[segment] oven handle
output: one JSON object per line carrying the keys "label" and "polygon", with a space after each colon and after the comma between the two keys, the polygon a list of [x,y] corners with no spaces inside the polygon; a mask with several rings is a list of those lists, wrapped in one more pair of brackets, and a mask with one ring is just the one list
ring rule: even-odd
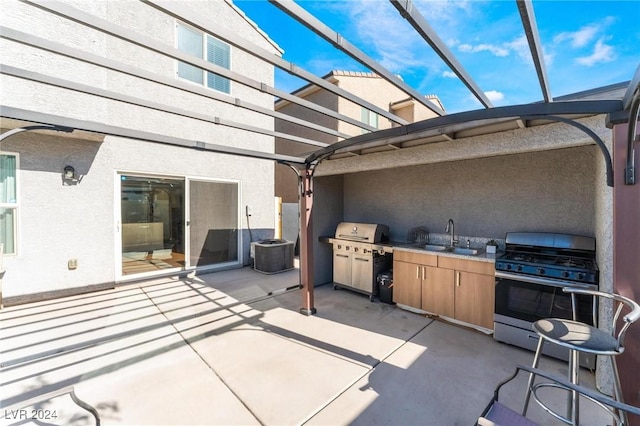
{"label": "oven handle", "polygon": [[501,278],[524,282],[553,286],[558,287],[568,287],[566,286],[588,289],[593,289],[598,287],[596,285],[580,283],[570,281],[554,279],[548,279],[534,276],[518,274],[508,273],[509,272],[495,271],[495,278]]}

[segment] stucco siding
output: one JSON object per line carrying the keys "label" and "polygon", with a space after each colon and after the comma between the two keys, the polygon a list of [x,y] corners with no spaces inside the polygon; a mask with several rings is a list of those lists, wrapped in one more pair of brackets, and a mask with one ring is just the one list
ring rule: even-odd
{"label": "stucco siding", "polygon": [[[27,132],[7,138],[2,144],[2,151],[19,153],[18,254],[4,257],[6,272],[3,281],[3,298],[85,288],[124,280],[119,267],[121,241],[119,201],[120,197],[119,172],[172,178],[232,181],[239,184],[238,220],[242,239],[241,262],[249,263],[249,224],[253,240],[273,237],[274,221],[274,163],[270,161],[246,158],[110,136],[87,136],[77,132],[67,135],[51,132]],[[274,137],[212,123],[216,118],[273,131],[274,118],[206,97],[37,48],[2,39],[3,63],[9,66],[85,85],[87,93],[7,75],[0,76],[2,105],[79,120],[84,120],[162,135],[270,153],[274,152]],[[176,60],[24,3],[12,0],[0,0],[2,25],[131,67],[205,91],[210,90],[178,78]],[[68,0],[61,3],[161,44],[171,50],[176,44],[176,19],[143,2],[125,0],[111,1]],[[197,0],[171,2],[178,15],[207,17],[203,26],[214,36],[216,28],[225,28],[277,56],[282,52],[237,9],[225,0]],[[274,85],[274,66],[231,46],[231,70],[259,82]],[[232,81],[230,98],[239,97],[246,102],[273,109],[273,96]],[[100,89],[154,104],[151,108],[101,97]],[[62,181],[61,172],[66,165],[72,165],[82,180],[70,185]],[[247,223],[245,205],[251,208],[251,222]],[[70,259],[77,259],[77,269],[67,267]]]}
{"label": "stucco siding", "polygon": [[[257,136],[200,120],[188,119],[177,115],[148,108],[13,77],[2,76],[4,105],[85,120],[102,122],[127,128],[269,152],[274,150],[272,138]],[[201,96],[181,91],[59,55],[2,39],[3,62],[8,65],[137,98],[171,108],[179,108],[187,114],[193,112],[203,114],[211,120],[215,117],[273,130],[273,118]],[[176,78],[176,60],[20,2],[4,1],[2,24],[23,31],[26,27],[31,34],[167,77]],[[176,19],[140,2],[127,1],[117,2],[96,2],[81,1],[71,4],[78,9],[160,42],[171,48],[175,47]],[[216,17],[215,23],[234,29],[240,37],[257,31],[236,11],[222,0],[217,1],[175,2],[182,8],[196,7],[198,11]],[[232,70],[264,83],[273,84],[273,66],[264,62],[241,50],[232,47]],[[273,96],[231,82],[231,95],[268,108],[273,108]],[[267,44],[261,35],[256,40],[262,40],[263,48]]]}

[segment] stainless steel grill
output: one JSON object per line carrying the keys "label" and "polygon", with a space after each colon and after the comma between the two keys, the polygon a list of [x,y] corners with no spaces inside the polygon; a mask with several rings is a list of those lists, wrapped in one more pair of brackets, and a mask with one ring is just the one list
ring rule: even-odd
{"label": "stainless steel grill", "polygon": [[333,246],[333,274],[334,288],[342,287],[369,295],[372,301],[377,294],[376,278],[379,273],[384,272],[391,268],[392,262],[392,247],[382,243],[389,241],[389,229],[387,225],[347,222],[342,222],[336,227],[335,237],[328,240]]}

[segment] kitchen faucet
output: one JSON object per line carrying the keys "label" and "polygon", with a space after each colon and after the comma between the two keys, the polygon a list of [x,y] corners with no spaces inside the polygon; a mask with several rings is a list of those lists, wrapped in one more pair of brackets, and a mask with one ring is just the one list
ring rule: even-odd
{"label": "kitchen faucet", "polygon": [[457,242],[458,244],[459,240],[454,239],[454,221],[450,218],[445,229],[445,232],[450,232],[450,246],[453,247]]}

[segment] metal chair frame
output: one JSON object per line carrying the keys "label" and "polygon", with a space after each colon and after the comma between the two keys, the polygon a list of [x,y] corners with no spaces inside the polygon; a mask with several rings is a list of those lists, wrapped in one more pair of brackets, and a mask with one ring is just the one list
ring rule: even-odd
{"label": "metal chair frame", "polygon": [[[588,295],[593,297],[593,324],[597,324],[597,318],[598,300],[601,298],[613,301],[615,311],[609,328],[611,335],[617,342],[616,347],[609,350],[601,350],[585,347],[554,339],[541,333],[534,323],[534,331],[540,336],[532,367],[537,369],[543,344],[547,341],[570,349],[569,370],[569,379],[571,383],[579,385],[579,352],[586,352],[598,355],[610,356],[612,361],[614,385],[614,399],[623,403],[621,386],[615,356],[624,352],[624,337],[631,324],[640,319],[640,305],[629,298],[616,294],[574,287],[564,287],[563,292],[571,294],[573,316],[573,320],[577,322],[577,295]],[[567,417],[563,417],[554,412],[554,416],[568,424],[579,424],[579,394],[573,390],[569,396],[567,411]],[[534,375],[530,374],[523,411],[525,415],[534,387],[533,388]],[[618,329],[618,321],[624,307],[630,311],[622,317],[622,324]],[[624,411],[619,414],[623,421],[621,424],[627,424],[626,414]],[[543,404],[536,398],[537,402],[541,405]]]}
{"label": "metal chair frame", "polygon": [[[552,416],[565,422],[566,420],[545,405],[537,395],[537,391],[543,388],[550,387],[562,389],[575,394],[592,402],[609,413],[614,420],[616,426],[622,426],[626,425],[626,413],[631,413],[636,415],[640,415],[640,407],[632,406],[616,400],[595,390],[583,387],[575,384],[563,378],[555,376],[545,371],[539,369],[521,365],[518,365],[515,372],[508,378],[499,383],[496,388],[492,399],[482,413],[476,424],[480,426],[490,426],[501,425],[491,418],[491,411],[495,404],[499,402],[499,396],[501,388],[508,383],[515,379],[518,374],[522,371],[529,373],[530,377],[540,377],[549,381],[538,383],[532,386],[528,386],[527,393],[533,395],[535,401],[548,413]],[[531,421],[525,417],[529,401],[527,401],[522,413],[514,413],[524,420]],[[578,425],[577,421],[572,421],[567,424]],[[621,413],[625,414],[623,417]]]}

